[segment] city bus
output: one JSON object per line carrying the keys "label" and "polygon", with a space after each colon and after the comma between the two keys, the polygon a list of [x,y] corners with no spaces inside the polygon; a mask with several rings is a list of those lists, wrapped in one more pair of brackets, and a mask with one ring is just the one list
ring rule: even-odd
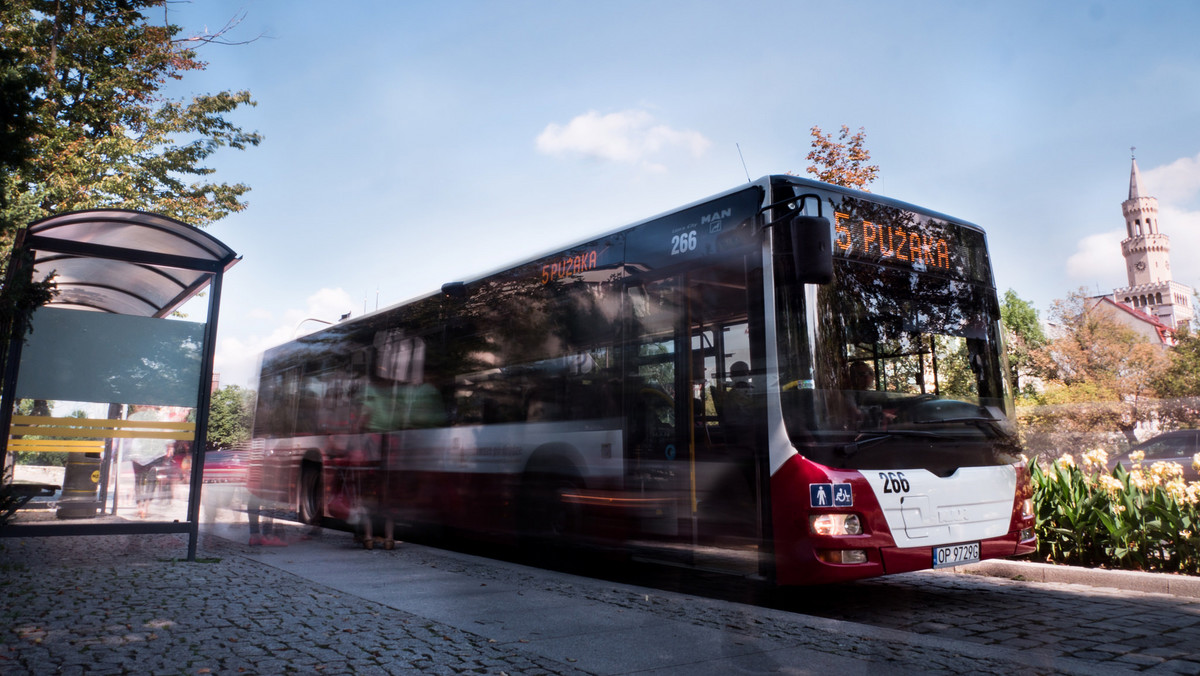
{"label": "city bus", "polygon": [[797,585],[843,581],[1029,553],[1035,549],[1030,477],[1016,433],[997,296],[984,232],[975,225],[899,201],[792,176],[772,175],[666,213],[474,279],[449,281],[435,293],[333,325],[269,350],[262,357],[254,437],[261,459],[252,490],[262,499],[280,503],[307,522],[422,527],[539,547],[598,547],[629,556]]}

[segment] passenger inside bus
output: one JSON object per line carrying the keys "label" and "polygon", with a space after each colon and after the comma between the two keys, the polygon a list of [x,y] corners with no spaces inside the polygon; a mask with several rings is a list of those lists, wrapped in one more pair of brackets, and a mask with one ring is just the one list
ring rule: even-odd
{"label": "passenger inside bus", "polygon": [[729,367],[729,386],[725,389],[713,387],[713,397],[720,423],[736,438],[754,423],[754,394],[749,367],[744,361],[737,361]]}
{"label": "passenger inside bus", "polygon": [[876,391],[876,374],[874,369],[867,361],[853,361],[846,369],[845,385],[841,394],[838,415],[847,429],[858,429],[879,424],[879,406],[872,406],[866,393]]}

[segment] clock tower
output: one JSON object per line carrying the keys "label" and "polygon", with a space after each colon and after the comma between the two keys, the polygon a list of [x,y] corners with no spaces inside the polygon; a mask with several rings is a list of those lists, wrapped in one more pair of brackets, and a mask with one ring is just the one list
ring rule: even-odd
{"label": "clock tower", "polygon": [[1114,300],[1151,315],[1167,326],[1175,328],[1188,323],[1194,317],[1190,301],[1194,291],[1189,287],[1172,281],[1169,257],[1170,246],[1169,237],[1159,231],[1158,204],[1156,197],[1145,195],[1136,158],[1132,158],[1132,163],[1128,198],[1122,204],[1127,236],[1121,243],[1122,253],[1125,259],[1129,286],[1114,290]]}

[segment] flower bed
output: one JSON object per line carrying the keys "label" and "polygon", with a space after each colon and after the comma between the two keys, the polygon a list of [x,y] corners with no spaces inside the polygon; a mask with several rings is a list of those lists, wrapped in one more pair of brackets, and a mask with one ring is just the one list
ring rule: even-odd
{"label": "flower bed", "polygon": [[[1105,469],[1108,460],[1104,451],[1095,450],[1084,454],[1079,465],[1069,453],[1045,466],[1031,462],[1039,544],[1038,554],[1055,563],[1084,566],[1171,572],[1200,575],[1200,482],[1184,482],[1179,465],[1158,461],[1147,468],[1142,466],[1143,456],[1132,456],[1133,466],[1128,470],[1119,465],[1109,473]],[[1192,462],[1200,468],[1199,453]]]}

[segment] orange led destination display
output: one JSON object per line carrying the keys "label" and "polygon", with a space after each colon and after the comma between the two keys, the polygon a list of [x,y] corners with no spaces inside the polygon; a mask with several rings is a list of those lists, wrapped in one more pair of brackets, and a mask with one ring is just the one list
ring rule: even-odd
{"label": "orange led destination display", "polygon": [[930,268],[951,269],[951,247],[944,235],[934,227],[911,227],[877,224],[867,220],[851,222],[849,214],[835,212],[835,252],[860,257],[887,259],[922,264]]}
{"label": "orange led destination display", "polygon": [[543,285],[553,281],[569,277],[573,275],[592,270],[597,267],[597,251],[593,249],[577,255],[566,257],[541,267],[541,281]]}

